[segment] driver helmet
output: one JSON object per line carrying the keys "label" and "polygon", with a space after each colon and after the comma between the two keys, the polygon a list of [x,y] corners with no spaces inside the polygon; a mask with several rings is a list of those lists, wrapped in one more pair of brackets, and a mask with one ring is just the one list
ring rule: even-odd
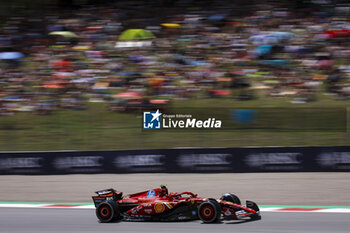
{"label": "driver helmet", "polygon": [[166,186],[166,184],[162,184],[161,186],[160,184],[161,190],[159,196],[162,197],[168,195],[168,190]]}

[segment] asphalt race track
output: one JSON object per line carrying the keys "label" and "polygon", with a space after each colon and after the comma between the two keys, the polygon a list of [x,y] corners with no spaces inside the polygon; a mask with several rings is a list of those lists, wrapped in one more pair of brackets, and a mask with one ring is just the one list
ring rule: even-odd
{"label": "asphalt race track", "polygon": [[102,224],[97,221],[94,210],[64,209],[41,209],[19,208],[0,208],[0,232],[19,232],[34,233],[43,232],[47,233],[62,232],[140,232],[144,233],[165,232],[169,233],[174,232],[187,232],[192,233],[197,232],[206,233],[232,232],[249,233],[263,232],[270,233],[280,233],[284,232],[289,233],[320,233],[324,232],[335,233],[348,233],[350,228],[350,214],[322,213],[304,213],[298,212],[278,213],[262,212],[262,220],[258,221],[244,222],[234,221],[215,224],[204,224],[199,221],[158,223],[152,222],[126,222],[106,223]]}

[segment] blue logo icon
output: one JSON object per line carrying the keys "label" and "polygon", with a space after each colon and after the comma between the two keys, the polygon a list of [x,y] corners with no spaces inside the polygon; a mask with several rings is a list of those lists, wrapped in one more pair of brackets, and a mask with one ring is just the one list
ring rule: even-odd
{"label": "blue logo icon", "polygon": [[147,197],[154,197],[155,195],[155,191],[154,190],[150,190],[147,194]]}
{"label": "blue logo icon", "polygon": [[257,111],[255,110],[231,110],[231,112],[234,123],[241,123],[246,124],[251,123],[255,123],[255,119],[257,114]]}
{"label": "blue logo icon", "polygon": [[143,112],[143,128],[146,129],[160,129],[161,127],[161,114],[163,114],[159,112],[159,110],[155,111],[151,111]]}

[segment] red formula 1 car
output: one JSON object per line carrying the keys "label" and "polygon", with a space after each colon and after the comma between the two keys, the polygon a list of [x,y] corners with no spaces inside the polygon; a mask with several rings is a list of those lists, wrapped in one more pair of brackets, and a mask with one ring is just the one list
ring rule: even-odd
{"label": "red formula 1 car", "polygon": [[260,212],[257,204],[251,201],[246,201],[246,206],[241,205],[240,199],[235,194],[226,193],[218,200],[210,198],[202,198],[191,192],[185,192],[179,193],[173,192],[169,194],[166,185],[160,185],[162,187],[138,193],[123,196],[122,192],[116,191],[112,189],[101,190],[96,192],[97,195],[92,197],[96,208],[96,214],[100,222],[110,222],[114,220],[137,221],[162,221],[201,220],[205,223],[211,223],[223,220],[234,220],[241,219],[256,220],[261,219]]}

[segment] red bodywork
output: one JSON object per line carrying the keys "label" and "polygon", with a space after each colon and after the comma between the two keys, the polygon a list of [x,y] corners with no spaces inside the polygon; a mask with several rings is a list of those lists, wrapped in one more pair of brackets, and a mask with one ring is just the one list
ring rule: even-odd
{"label": "red bodywork", "polygon": [[[118,204],[127,205],[138,205],[125,213],[131,215],[145,216],[149,215],[149,216],[166,212],[174,208],[178,205],[184,202],[189,202],[193,205],[197,205],[203,202],[203,198],[197,197],[197,195],[190,192],[179,193],[174,192],[164,196],[160,196],[161,189],[154,189],[152,190],[134,194],[127,196],[121,200],[117,201]],[[154,192],[154,196],[149,194]]]}

